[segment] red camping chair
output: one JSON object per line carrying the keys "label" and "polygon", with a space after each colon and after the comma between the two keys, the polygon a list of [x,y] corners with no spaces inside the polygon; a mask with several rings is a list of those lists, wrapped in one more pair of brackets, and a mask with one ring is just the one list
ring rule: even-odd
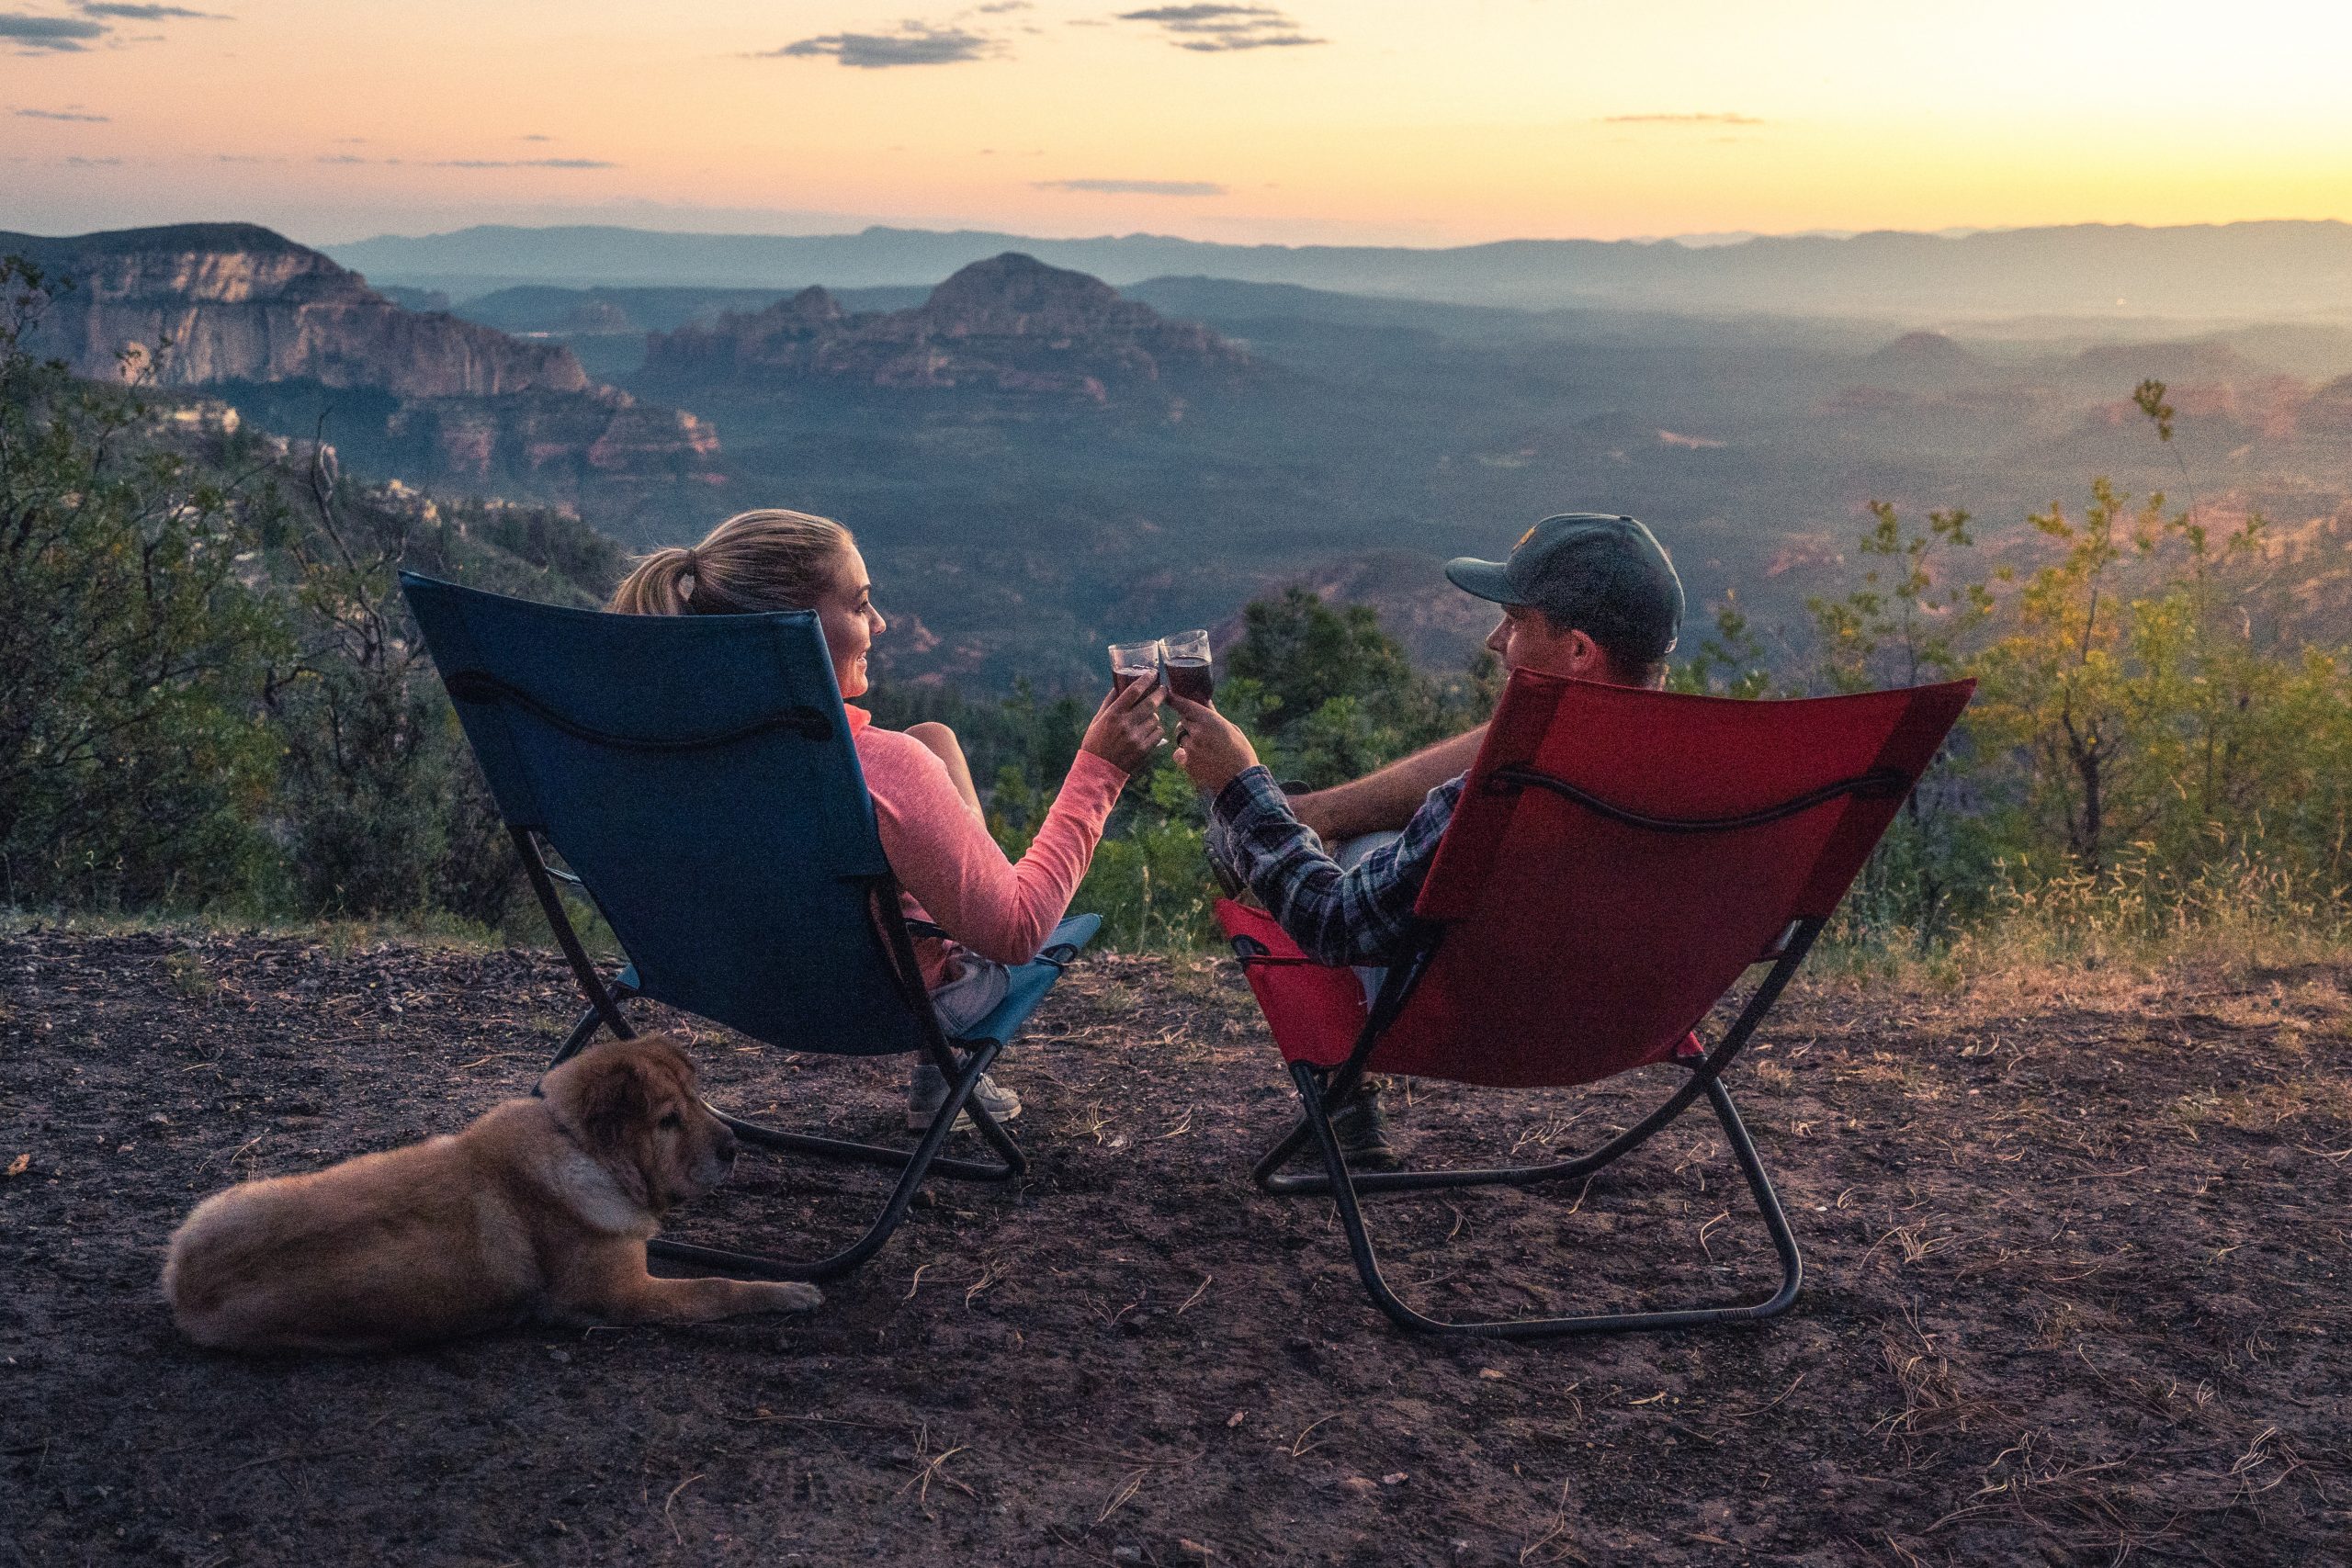
{"label": "red camping chair", "polygon": [[[1480,1337],[1529,1337],[1758,1320],[1785,1310],[1800,1288],[1797,1245],[1720,1076],[1756,1031],[1969,700],[1973,682],[1804,701],[1747,702],[1596,684],[1520,672],[1513,674],[1416,906],[1417,942],[1368,1007],[1354,971],[1314,964],[1264,912],[1225,900],[1216,909],[1303,1099],[1302,1122],[1256,1166],[1254,1179],[1272,1193],[1331,1193],[1367,1291],[1405,1328]],[[1565,1181],[1600,1169],[1647,1141],[1702,1094],[1711,1101],[1765,1221],[1784,1269],[1781,1289],[1760,1303],[1547,1318],[1454,1322],[1426,1316],[1399,1300],[1383,1278],[1359,1208],[1358,1193]],[[1680,1065],[1684,1080],[1645,1118],[1582,1157],[1528,1167],[1351,1172],[1340,1152],[1329,1115],[1370,1071],[1507,1088],[1575,1086],[1660,1062]],[[1721,1038],[1702,1052],[1691,1032],[1753,965],[1770,965]],[[1323,1155],[1324,1175],[1277,1173],[1310,1138]]]}

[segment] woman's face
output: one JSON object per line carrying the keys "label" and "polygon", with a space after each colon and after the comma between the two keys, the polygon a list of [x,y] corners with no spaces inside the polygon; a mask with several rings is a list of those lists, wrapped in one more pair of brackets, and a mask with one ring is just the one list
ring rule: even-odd
{"label": "woman's face", "polygon": [[854,547],[848,547],[840,557],[833,585],[816,606],[842,698],[855,699],[869,691],[867,655],[873,638],[887,629],[887,623],[872,604],[872,588],[863,558]]}

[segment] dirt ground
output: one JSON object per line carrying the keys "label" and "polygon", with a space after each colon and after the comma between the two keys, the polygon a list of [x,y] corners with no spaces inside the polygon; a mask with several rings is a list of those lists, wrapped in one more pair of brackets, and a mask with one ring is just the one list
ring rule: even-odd
{"label": "dirt ground", "polygon": [[[442,1132],[529,1086],[574,1004],[551,956],[295,938],[32,931],[0,938],[0,1563],[464,1563],[1422,1564],[2345,1562],[2352,1538],[2352,968],[2199,977],[2053,974],[1896,998],[1822,984],[1795,996],[1732,1079],[1806,1248],[1808,1286],[1792,1313],[1764,1326],[1521,1346],[1407,1337],[1369,1306],[1326,1201],[1257,1196],[1245,1168],[1289,1116],[1287,1083],[1231,966],[1106,956],[1076,969],[999,1074],[1023,1094],[1031,1177],[1012,1190],[949,1183],[811,1319],[748,1319],[699,1329],[526,1330],[393,1358],[249,1360],[198,1351],[177,1338],[155,1289],[163,1242],[208,1190]],[[1373,1220],[1408,1298],[1439,1309],[1579,1310],[1764,1293],[1773,1260],[1712,1122],[1699,1115],[1589,1186],[1376,1200]],[[1401,1148],[1434,1161],[1571,1149],[1631,1119],[1654,1080],[1594,1090],[1506,1096],[1415,1083],[1396,1118]],[[697,1051],[717,1100],[780,1122],[892,1134],[900,1105],[886,1067],[781,1056],[705,1029]],[[748,1155],[734,1181],[675,1221],[672,1234],[805,1251],[847,1233],[881,1190],[880,1173],[791,1168]]]}

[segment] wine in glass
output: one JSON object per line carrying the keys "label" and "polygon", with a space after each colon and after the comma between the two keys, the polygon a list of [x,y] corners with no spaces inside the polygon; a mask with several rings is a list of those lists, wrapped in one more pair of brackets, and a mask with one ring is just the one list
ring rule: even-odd
{"label": "wine in glass", "polygon": [[1109,645],[1114,692],[1123,692],[1137,680],[1158,681],[1159,670],[1159,643],[1156,640]]}
{"label": "wine in glass", "polygon": [[1170,694],[1204,705],[1212,700],[1215,680],[1208,632],[1197,628],[1162,639],[1163,662]]}

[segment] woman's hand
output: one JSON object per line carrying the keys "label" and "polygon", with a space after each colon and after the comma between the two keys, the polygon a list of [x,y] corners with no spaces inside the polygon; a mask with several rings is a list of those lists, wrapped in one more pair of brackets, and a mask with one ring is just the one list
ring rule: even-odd
{"label": "woman's hand", "polygon": [[1238,775],[1259,762],[1246,734],[1212,706],[1170,694],[1169,700],[1183,722],[1183,740],[1175,752],[1175,759],[1203,793],[1213,799]]}
{"label": "woman's hand", "polygon": [[1080,750],[1098,755],[1131,776],[1140,773],[1156,750],[1166,743],[1159,715],[1160,689],[1158,681],[1136,680],[1122,690],[1114,688],[1099,707],[1080,743]]}

